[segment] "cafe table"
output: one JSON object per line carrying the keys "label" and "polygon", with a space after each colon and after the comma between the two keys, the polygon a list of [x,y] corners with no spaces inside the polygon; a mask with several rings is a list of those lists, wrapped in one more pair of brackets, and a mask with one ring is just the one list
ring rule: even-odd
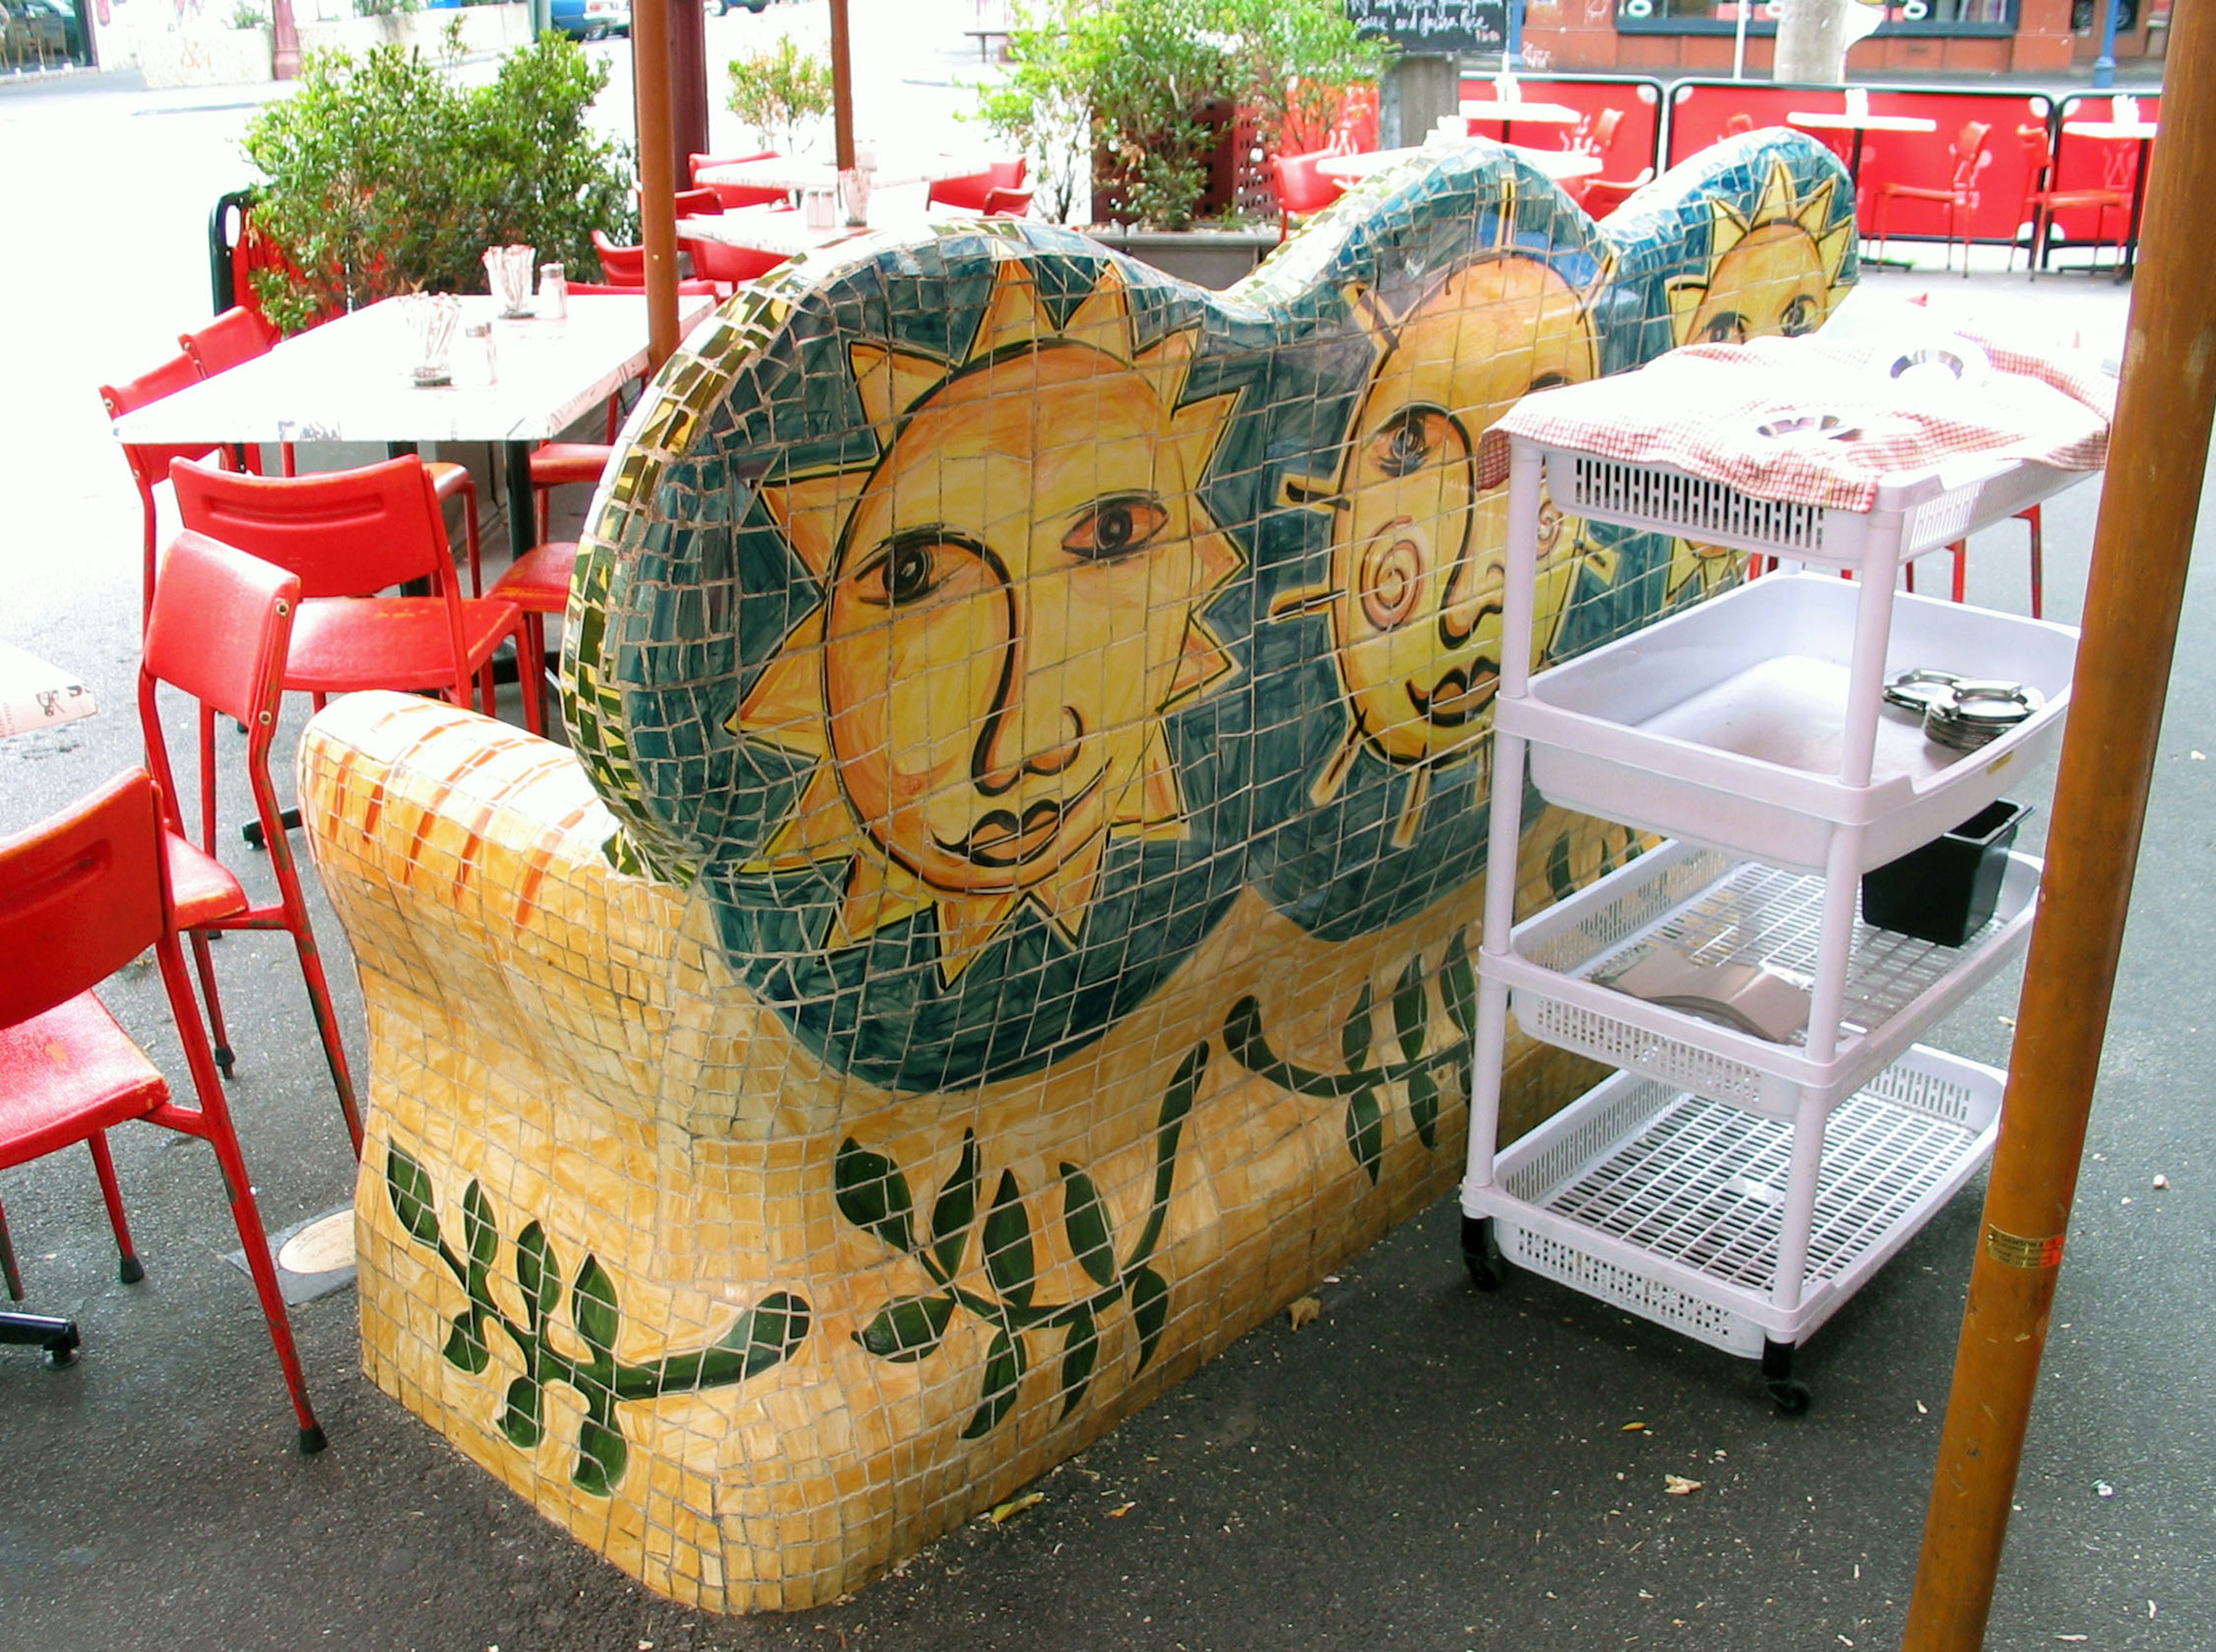
{"label": "cafe table", "polygon": [[[1369,151],[1326,157],[1315,163],[1314,170],[1320,175],[1351,185],[1415,157],[1439,153],[1437,148],[1428,144],[1393,150]],[[1598,175],[1605,164],[1599,157],[1585,153],[1503,144],[1548,176],[1560,182]]]}
{"label": "cafe table", "polygon": [[1850,132],[1852,135],[1847,169],[1858,193],[1859,173],[1866,133],[1872,131],[1900,133],[1930,133],[1938,130],[1936,120],[1924,117],[1875,114],[1868,111],[1840,110],[1837,111],[1789,111],[1785,117],[1788,125],[1810,132]]}
{"label": "cafe table", "polygon": [[[496,320],[489,295],[465,296],[452,349],[452,384],[421,388],[410,378],[416,352],[402,306],[391,298],[334,319],[280,343],[269,352],[113,421],[112,433],[120,442],[156,445],[381,441],[397,453],[422,443],[484,442],[502,447],[512,544],[518,556],[539,541],[528,459],[535,444],[553,439],[646,369],[649,352],[648,311],[644,296],[572,294],[564,320]],[[706,297],[680,296],[680,329],[687,329],[714,306]],[[493,323],[492,377],[488,383],[483,341],[464,336],[464,328],[489,319]]]}
{"label": "cafe table", "polygon": [[[702,168],[694,179],[698,186],[720,185],[802,193],[834,193],[838,188],[838,169],[834,164],[792,157],[777,157]],[[871,188],[878,191],[978,175],[989,170],[994,163],[984,157],[927,153],[882,163],[870,172]]]}
{"label": "cafe table", "polygon": [[2158,120],[2104,121],[2072,120],[2063,122],[2063,133],[2095,140],[2133,141],[2137,144],[2127,241],[2123,261],[2115,276],[2119,283],[2130,280],[2134,273],[2150,150],[2158,131]]}
{"label": "cafe table", "polygon": [[1457,114],[1466,120],[1501,122],[1503,141],[1507,141],[1513,125],[1519,123],[1574,126],[1585,118],[1583,113],[1568,106],[1542,101],[1487,100],[1462,100],[1457,106]]}
{"label": "cafe table", "polygon": [[718,214],[689,215],[679,222],[678,231],[681,236],[711,241],[788,258],[794,257],[881,227],[901,227],[892,223],[865,226],[848,226],[838,214],[829,222],[811,226],[804,211],[763,206],[737,208]]}

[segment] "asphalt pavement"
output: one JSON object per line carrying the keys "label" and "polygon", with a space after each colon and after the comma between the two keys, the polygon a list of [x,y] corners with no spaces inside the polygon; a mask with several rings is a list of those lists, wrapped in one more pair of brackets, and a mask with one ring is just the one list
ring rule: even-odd
{"label": "asphalt pavement", "polygon": [[[1445,1203],[1315,1286],[1322,1317],[1296,1334],[1279,1317],[1036,1486],[1043,1501],[1007,1524],[969,1526],[838,1606],[773,1618],[722,1619],[649,1596],[534,1514],[361,1379],[350,1288],[296,1309],[293,1323],[330,1450],[299,1459],[281,1386],[204,1146],[136,1125],[113,1139],[148,1277],[124,1287],[84,1153],[0,1173],[33,1308],[78,1317],[87,1349],[76,1368],[50,1372],[31,1350],[0,1348],[0,1642],[10,1647],[674,1652],[759,1648],[1873,1648],[1899,1643],[1983,1188],[1975,1183],[1807,1346],[1799,1366],[1817,1397],[1807,1417],[1780,1417],[1748,1366],[1524,1274],[1491,1297],[1468,1289]],[[2200,1652],[2215,1645],[2216,1389],[2209,1381],[2216,1175],[2198,1057],[2216,1034],[2216,905],[2207,897],[2216,844],[2216,562],[2193,576],[2098,1102],[1989,1646]],[[145,365],[208,313],[200,243],[207,204],[243,175],[230,150],[252,97],[180,99],[93,83],[0,101],[0,205],[19,240],[0,267],[0,311],[14,319],[0,443],[13,531],[0,538],[0,635],[87,673],[104,709],[85,722],[0,744],[0,831],[20,828],[133,761],[139,509],[91,388]],[[344,1204],[354,1170],[296,972],[282,937],[237,936],[217,948],[240,1065],[231,1094],[266,1221],[274,1231]],[[2022,319],[2120,349],[2128,290],[2073,275],[2030,284],[1993,269],[1966,281],[1928,273],[1874,276],[1873,290],[1936,292],[1998,325]],[[2049,614],[2075,618],[2097,498],[2087,485],[2048,507]],[[2017,983],[2012,975],[1975,997],[1930,1041],[1983,1060],[2006,1060]],[[2022,531],[2006,527],[1973,546],[1973,599],[2023,605]],[[167,1065],[178,1055],[149,971],[120,977],[110,1002]],[[317,896],[318,923],[359,1065],[361,1008],[341,933]]]}

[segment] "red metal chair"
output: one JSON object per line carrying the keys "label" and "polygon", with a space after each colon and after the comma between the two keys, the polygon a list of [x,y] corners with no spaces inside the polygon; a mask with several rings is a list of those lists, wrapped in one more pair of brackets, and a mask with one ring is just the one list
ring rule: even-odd
{"label": "red metal chair", "polygon": [[958,178],[937,181],[929,185],[926,206],[940,205],[980,212],[988,212],[987,195],[993,189],[1015,190],[1022,188],[1027,175],[1027,157],[1019,157],[1011,162],[995,162],[984,171]]}
{"label": "red metal chair", "polygon": [[[132,770],[63,813],[0,842],[0,1168],[19,1166],[83,1141],[89,1146],[121,1256],[120,1275],[127,1284],[142,1279],[104,1133],[131,1120],[145,1120],[206,1140],[213,1150],[243,1249],[295,1409],[302,1452],[320,1451],[325,1440],[312,1412],[263,1225],[176,939],[178,922],[163,857],[162,808],[154,782],[145,770]],[[199,1105],[181,1105],[161,1073],[91,990],[151,948],[155,952]],[[21,1277],[0,1217],[0,1254],[10,1296],[21,1299]]]}
{"label": "red metal chair", "polygon": [[[204,380],[268,352],[280,341],[278,331],[259,310],[235,305],[204,329],[179,335],[180,347]],[[463,503],[465,546],[475,590],[480,579],[481,542],[477,490],[472,475],[464,464],[432,459],[426,463],[442,504],[459,498]],[[296,475],[295,444],[280,443],[281,474],[288,477]],[[248,468],[255,468],[249,454]]]}
{"label": "red metal chair", "polygon": [[600,261],[605,282],[609,285],[631,290],[643,290],[645,283],[645,249],[642,246],[622,247],[610,242],[602,231],[596,229],[591,231],[591,239]]}
{"label": "red metal chair", "polygon": [[782,189],[730,184],[705,183],[699,175],[707,168],[782,158],[778,151],[767,150],[743,156],[717,157],[697,153],[688,155],[688,180],[692,188],[713,190],[725,211],[755,205],[778,206],[789,203],[790,193]]}
{"label": "red metal chair", "polygon": [[[363,1140],[360,1115],[341,1033],[269,770],[269,755],[280,713],[284,669],[301,587],[297,575],[188,530],[166,550],[142,651],[138,705],[150,768],[164,799],[169,874],[178,923],[189,934],[219,1069],[230,1077],[233,1064],[206,937],[210,931],[280,929],[291,934],[343,1115],[358,1158]],[[220,714],[245,729],[245,771],[280,894],[276,902],[256,906],[217,855],[215,721]],[[157,689],[166,683],[197,700],[201,815],[197,844],[186,831],[159,711]]]}
{"label": "red metal chair", "polygon": [[1726,137],[1743,135],[1755,131],[1755,123],[1751,116],[1743,111],[1734,114],[1726,120],[1723,130]]}
{"label": "red metal chair", "polygon": [[685,236],[680,223],[677,245],[689,257],[695,277],[716,283],[718,297],[729,297],[737,286],[755,280],[788,261],[788,255],[729,244],[720,241]]}
{"label": "red metal chair", "polygon": [[986,191],[983,207],[984,216],[1020,218],[1028,217],[1034,191],[1030,186],[1014,189],[994,187]]}
{"label": "red metal chair", "polygon": [[[2043,122],[2022,125],[2016,130],[2026,156],[2026,188],[2018,218],[2018,228],[2028,219],[2033,230],[2028,273],[2034,281],[2042,267],[2057,212],[2080,209],[2096,209],[2096,263],[2099,247],[2107,244],[2108,214],[2113,209],[2120,214],[2120,229],[2114,245],[2121,261],[2124,237],[2128,232],[2130,197],[2122,192],[2096,187],[2062,191],[2052,187],[2055,156],[2047,126]],[[2012,269],[2015,243],[2012,238],[2006,267]]]}
{"label": "red metal chair", "polygon": [[680,219],[688,216],[700,215],[715,216],[725,210],[717,192],[711,188],[699,187],[677,191],[674,196],[674,216]]}
{"label": "red metal chair", "polygon": [[[238,476],[184,459],[173,463],[172,474],[185,526],[298,574],[303,589],[285,668],[285,688],[312,694],[319,709],[330,695],[371,688],[439,691],[459,705],[470,705],[471,679],[482,678],[484,711],[494,712],[489,660],[503,640],[522,641],[521,621],[512,605],[488,598],[463,599],[446,546],[439,505],[421,458],[409,455],[358,469],[296,478]],[[535,733],[542,728],[537,673],[520,672],[526,725]],[[427,579],[434,595],[391,598],[374,593]]]}
{"label": "red metal chair", "polygon": [[[573,295],[637,296],[643,289],[630,286],[573,281],[567,283],[567,291]],[[716,297],[717,290],[714,282],[692,278],[679,280],[677,291],[680,296]]]}
{"label": "red metal chair", "polygon": [[1962,126],[1951,150],[1950,181],[1943,188],[1888,181],[1879,186],[1876,224],[1880,259],[1883,260],[1888,240],[1890,209],[1894,200],[1902,199],[1937,203],[1946,206],[1946,252],[1942,267],[1949,268],[1958,220],[1966,255],[1962,274],[1967,279],[1977,175],[1984,160],[1985,147],[1991,129],[1988,124],[1972,120]]}
{"label": "red metal chair", "polygon": [[564,613],[580,547],[576,540],[544,543],[512,564],[496,583],[491,595],[512,602],[521,614],[531,660],[545,660],[544,617]]}
{"label": "red metal chair", "polygon": [[1319,163],[1330,157],[1332,151],[1323,150],[1296,155],[1278,155],[1270,160],[1280,208],[1280,243],[1289,236],[1293,217],[1310,215],[1330,206],[1344,193],[1346,187],[1338,180],[1322,175],[1316,169]]}
{"label": "red metal chair", "polygon": [[[160,445],[125,443],[121,448],[141,498],[144,519],[142,580],[142,618],[151,608],[157,557],[157,513],[152,488],[168,477],[174,459],[201,460],[213,455],[227,462],[231,457],[228,450],[214,443]],[[180,353],[143,375],[120,386],[100,384],[98,393],[111,420],[150,404],[200,381],[200,377],[188,356]]]}

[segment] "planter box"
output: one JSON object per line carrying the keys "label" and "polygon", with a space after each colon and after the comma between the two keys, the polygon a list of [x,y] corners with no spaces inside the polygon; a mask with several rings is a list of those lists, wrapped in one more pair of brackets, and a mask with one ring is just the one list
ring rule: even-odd
{"label": "planter box", "polygon": [[268,29],[218,29],[150,33],[138,36],[136,53],[148,88],[153,89],[262,83],[273,79],[273,33]]}
{"label": "planter box", "polygon": [[1241,279],[1276,249],[1280,240],[1275,229],[1235,230],[1154,230],[1099,225],[1085,230],[1088,237],[1180,279],[1219,291]]}
{"label": "planter box", "polygon": [[530,7],[523,3],[501,5],[440,9],[299,24],[301,51],[336,49],[360,55],[379,45],[397,44],[435,52],[450,22],[460,21],[465,51],[471,55],[495,54],[527,46],[531,40]]}

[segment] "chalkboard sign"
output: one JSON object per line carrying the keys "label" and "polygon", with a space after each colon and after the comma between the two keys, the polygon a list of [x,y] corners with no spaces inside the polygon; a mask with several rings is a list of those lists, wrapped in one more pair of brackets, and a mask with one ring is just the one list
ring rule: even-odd
{"label": "chalkboard sign", "polygon": [[1346,0],[1346,14],[1363,33],[1386,34],[1406,52],[1439,55],[1500,51],[1505,43],[1507,0]]}

